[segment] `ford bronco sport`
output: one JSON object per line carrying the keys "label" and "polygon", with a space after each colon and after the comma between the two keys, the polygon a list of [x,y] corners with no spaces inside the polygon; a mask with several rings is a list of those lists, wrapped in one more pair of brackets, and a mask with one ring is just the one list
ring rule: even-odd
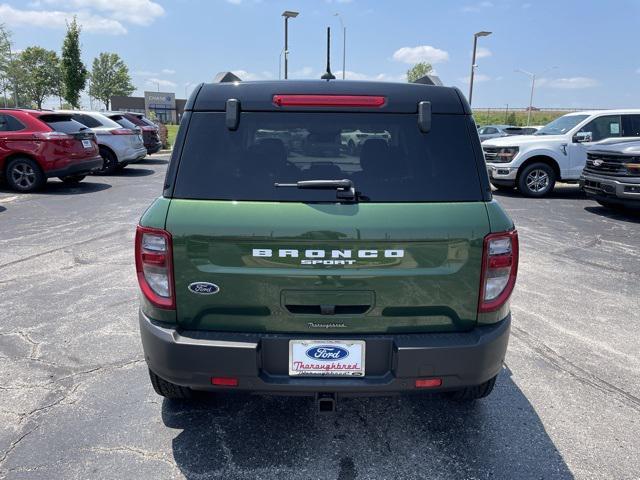
{"label": "ford bronco sport", "polygon": [[[509,299],[515,283],[518,260],[518,238],[512,222],[492,197],[481,146],[468,103],[457,89],[426,85],[339,81],[276,81],[204,84],[195,89],[186,107],[168,169],[163,193],[142,216],[136,235],[136,267],[142,293],[139,319],[145,356],[155,392],[169,398],[189,398],[195,390],[315,395],[319,410],[333,410],[337,396],[439,391],[465,401],[490,394],[506,353],[510,324]],[[345,147],[342,134],[355,131],[372,134],[355,152]]]}

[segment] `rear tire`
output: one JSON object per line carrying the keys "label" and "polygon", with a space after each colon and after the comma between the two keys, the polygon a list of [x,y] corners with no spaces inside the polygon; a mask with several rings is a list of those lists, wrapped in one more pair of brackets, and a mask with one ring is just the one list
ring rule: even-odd
{"label": "rear tire", "polygon": [[543,197],[550,193],[554,188],[556,180],[556,174],[552,167],[544,163],[534,163],[527,166],[520,174],[518,180],[518,188],[523,195],[528,197],[539,198]]}
{"label": "rear tire", "polygon": [[26,193],[36,191],[42,188],[46,183],[46,177],[37,162],[29,158],[22,157],[12,159],[6,166],[5,179],[10,188],[17,191]]}
{"label": "rear tire", "polygon": [[99,150],[100,155],[103,159],[103,167],[95,173],[102,174],[111,174],[116,170],[118,166],[118,162],[117,158],[113,152],[101,146]]}
{"label": "rear tire", "polygon": [[71,176],[60,177],[60,180],[64,183],[69,185],[73,185],[77,184],[86,178],[86,175],[69,175]]}
{"label": "rear tire", "polygon": [[497,375],[484,383],[476,386],[469,387],[451,392],[447,396],[452,400],[462,402],[474,401],[488,396],[493,390],[497,377]]}
{"label": "rear tire", "polygon": [[167,381],[158,376],[149,369],[149,374],[152,385],[156,393],[159,395],[169,399],[182,400],[187,400],[193,398],[193,391],[187,387],[180,386]]}

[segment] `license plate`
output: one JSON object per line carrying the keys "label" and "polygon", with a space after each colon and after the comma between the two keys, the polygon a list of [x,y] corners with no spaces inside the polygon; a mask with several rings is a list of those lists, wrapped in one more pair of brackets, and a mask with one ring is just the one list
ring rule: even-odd
{"label": "license plate", "polygon": [[289,376],[336,376],[361,377],[365,375],[365,342],[360,340],[289,340]]}
{"label": "license plate", "polygon": [[89,140],[82,140],[82,144],[84,148],[92,148],[92,142]]}

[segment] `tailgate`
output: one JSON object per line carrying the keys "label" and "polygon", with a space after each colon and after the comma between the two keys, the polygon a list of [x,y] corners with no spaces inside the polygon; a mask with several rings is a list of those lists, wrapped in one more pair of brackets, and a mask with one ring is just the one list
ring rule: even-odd
{"label": "tailgate", "polygon": [[[373,204],[328,204],[216,201],[172,199],[165,228],[173,235],[175,283],[178,321],[182,328],[242,332],[385,333],[468,330],[476,324],[483,237],[490,231],[484,202]],[[219,289],[196,293],[188,287],[198,282],[214,283]]]}

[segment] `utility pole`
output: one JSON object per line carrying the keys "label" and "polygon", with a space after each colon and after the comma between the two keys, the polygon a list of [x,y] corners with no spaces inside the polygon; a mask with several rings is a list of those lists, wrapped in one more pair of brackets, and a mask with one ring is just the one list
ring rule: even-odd
{"label": "utility pole", "polygon": [[477,67],[476,62],[477,45],[477,41],[478,37],[484,37],[488,36],[493,32],[485,31],[475,32],[474,37],[472,57],[470,79],[470,85],[468,101],[470,106],[472,102],[473,89],[475,69]]}
{"label": "utility pole", "polygon": [[334,16],[337,16],[340,22],[343,32],[343,47],[342,70],[342,79],[345,80],[346,64],[346,27],[344,24],[342,17],[339,13],[335,13]]}
{"label": "utility pole", "polygon": [[284,18],[284,35],[285,33],[284,40],[284,79],[288,79],[288,22],[289,18],[296,18],[299,14],[299,12],[291,11],[285,11],[281,14]]}
{"label": "utility pole", "polygon": [[547,69],[540,73],[539,74],[520,69],[514,70],[519,73],[523,73],[531,78],[531,84],[530,99],[527,118],[527,126],[531,125],[530,124],[532,108],[533,108],[533,100],[536,78],[536,77],[558,67],[554,66]]}

